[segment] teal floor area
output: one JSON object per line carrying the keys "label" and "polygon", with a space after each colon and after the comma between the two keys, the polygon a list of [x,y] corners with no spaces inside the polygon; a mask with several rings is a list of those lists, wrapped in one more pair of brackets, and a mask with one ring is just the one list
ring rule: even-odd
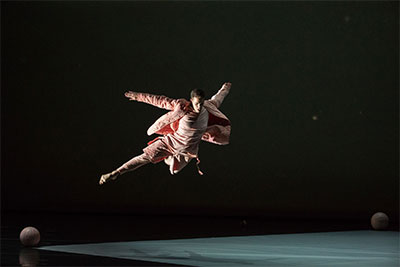
{"label": "teal floor area", "polygon": [[126,259],[139,260],[162,263],[177,264],[189,266],[395,266],[399,266],[399,231],[375,231],[361,230],[354,231],[284,234],[259,235],[224,237],[198,238],[163,240],[120,242],[97,243],[68,245],[42,246],[37,249],[44,250],[81,254]]}

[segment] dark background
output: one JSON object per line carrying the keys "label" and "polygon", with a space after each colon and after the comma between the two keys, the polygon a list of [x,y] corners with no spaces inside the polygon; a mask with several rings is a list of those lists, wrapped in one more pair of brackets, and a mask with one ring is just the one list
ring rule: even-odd
{"label": "dark background", "polygon": [[[386,212],[393,220],[399,216],[398,95],[399,83],[399,2],[61,2],[60,2],[1,2],[1,202],[3,211],[112,212],[119,213],[238,215],[314,218],[367,218],[377,211]],[[145,104],[128,101],[123,94],[128,90],[160,94],[175,98],[187,97],[192,88],[203,88],[210,98],[226,80],[232,82],[232,90],[220,108],[232,122],[231,143],[225,147],[202,142],[200,149],[201,167],[205,174],[199,177],[193,160],[179,175],[171,176],[165,164],[149,165],[120,177],[117,181],[98,186],[99,175],[112,171],[137,154],[154,138],[146,135],[147,128],[165,111]]]}

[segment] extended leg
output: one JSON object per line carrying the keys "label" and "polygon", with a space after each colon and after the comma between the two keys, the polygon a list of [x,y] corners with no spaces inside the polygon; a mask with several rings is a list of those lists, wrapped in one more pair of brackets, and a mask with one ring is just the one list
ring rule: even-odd
{"label": "extended leg", "polygon": [[119,175],[127,172],[132,171],[142,166],[151,162],[149,156],[146,154],[144,153],[140,155],[133,158],[124,164],[115,171],[119,174]]}
{"label": "extended leg", "polygon": [[99,184],[101,185],[108,181],[109,179],[113,180],[117,179],[118,176],[127,172],[132,171],[146,164],[151,162],[149,156],[144,153],[140,155],[133,158],[127,162],[122,165],[122,166],[110,173],[102,175],[100,179]]}
{"label": "extended leg", "polygon": [[100,179],[99,184],[101,185],[110,179],[115,180],[117,176],[122,174],[126,172],[132,171],[148,163],[157,163],[163,160],[172,154],[168,149],[168,148],[162,140],[163,139],[158,139],[158,140],[150,144],[145,148],[143,150],[145,153],[135,157],[122,165],[122,166],[110,173],[102,175]]}

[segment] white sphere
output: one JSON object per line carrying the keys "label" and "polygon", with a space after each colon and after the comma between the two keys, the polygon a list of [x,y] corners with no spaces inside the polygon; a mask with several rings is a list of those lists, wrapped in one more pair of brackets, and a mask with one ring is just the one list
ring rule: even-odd
{"label": "white sphere", "polygon": [[20,239],[21,243],[25,246],[36,246],[40,241],[40,234],[38,230],[34,227],[28,226],[30,227],[26,227],[21,231],[20,235]]}
{"label": "white sphere", "polygon": [[376,230],[383,230],[387,228],[389,224],[389,219],[387,215],[385,213],[381,212],[376,212],[371,218],[371,226]]}

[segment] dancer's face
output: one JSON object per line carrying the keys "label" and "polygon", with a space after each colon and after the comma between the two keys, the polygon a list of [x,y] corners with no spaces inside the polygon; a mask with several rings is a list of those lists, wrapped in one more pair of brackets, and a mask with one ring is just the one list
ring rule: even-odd
{"label": "dancer's face", "polygon": [[191,98],[191,100],[192,106],[194,110],[194,112],[199,113],[204,102],[204,99],[198,97],[195,97]]}

